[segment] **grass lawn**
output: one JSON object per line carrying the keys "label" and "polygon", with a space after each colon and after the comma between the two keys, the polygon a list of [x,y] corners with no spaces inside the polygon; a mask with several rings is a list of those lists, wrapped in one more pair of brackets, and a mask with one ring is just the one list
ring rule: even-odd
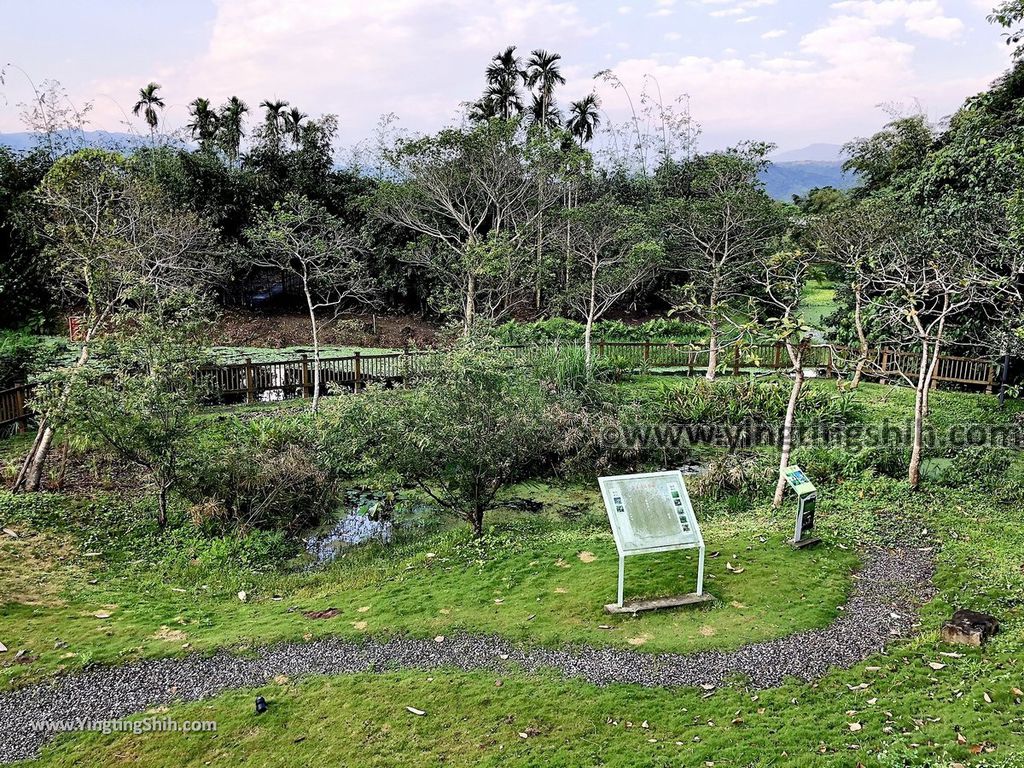
{"label": "grass lawn", "polygon": [[[596,490],[583,487],[530,486],[516,489],[516,496],[544,500],[551,511],[536,516],[505,509],[492,515],[493,527],[485,541],[474,541],[463,526],[407,539],[393,546],[365,545],[316,572],[221,566],[216,556],[183,540],[164,545],[180,554],[171,559],[155,551],[128,551],[96,530],[109,499],[78,508],[51,497],[54,509],[31,514],[59,517],[80,528],[77,537],[34,530],[18,516],[23,497],[0,496],[0,516],[23,538],[0,537],[0,591],[4,596],[3,643],[12,649],[28,648],[35,660],[27,665],[0,656],[0,689],[61,668],[142,656],[165,655],[325,635],[493,633],[529,643],[610,645],[656,652],[727,648],[829,623],[846,597],[856,560],[853,550],[830,546],[797,553],[783,543],[792,522],[759,509],[740,515],[716,514],[702,523],[710,554],[706,564],[706,588],[720,600],[711,609],[648,614],[635,618],[606,616],[602,605],[614,601],[618,558]],[[691,551],[632,558],[627,563],[627,596],[644,597],[693,591],[696,577],[696,553]],[[301,612],[334,607],[340,614],[328,620],[307,620]],[[112,528],[119,511],[114,505],[109,518]],[[744,572],[727,571],[727,562]]]}

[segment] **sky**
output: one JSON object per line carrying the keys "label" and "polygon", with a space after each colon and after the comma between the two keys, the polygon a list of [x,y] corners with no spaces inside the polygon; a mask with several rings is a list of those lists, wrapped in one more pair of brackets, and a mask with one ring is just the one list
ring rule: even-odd
{"label": "sky", "polygon": [[[335,113],[340,121],[339,143],[346,147],[371,138],[380,115],[394,112],[404,130],[425,133],[457,120],[460,103],[476,98],[483,89],[483,71],[493,53],[512,43],[524,54],[537,47],[561,53],[567,83],[555,96],[563,103],[596,90],[602,98],[606,120],[623,121],[645,87],[668,104],[688,94],[691,114],[702,126],[701,148],[715,149],[749,139],[772,141],[785,151],[818,142],[839,143],[876,131],[887,119],[883,104],[907,111],[920,108],[939,121],[1006,69],[1011,57],[1000,31],[985,21],[993,0],[327,0],[0,0],[0,66],[7,70],[0,91],[0,132],[24,131],[17,106],[32,97],[28,80],[59,79],[76,103],[91,101],[90,129],[147,131],[130,113],[139,87],[152,80],[161,84],[168,130],[187,123],[187,104],[198,95],[218,103],[236,94],[253,107],[266,98],[285,99],[310,114]],[[626,88],[616,89],[593,74],[612,69]]]}

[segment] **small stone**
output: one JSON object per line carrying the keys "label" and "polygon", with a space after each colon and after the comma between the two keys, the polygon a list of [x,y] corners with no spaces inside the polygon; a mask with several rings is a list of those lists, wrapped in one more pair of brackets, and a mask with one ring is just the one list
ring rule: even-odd
{"label": "small stone", "polygon": [[244,591],[239,591],[237,594],[238,599],[243,602],[247,602],[247,595],[246,591],[242,590]]}
{"label": "small stone", "polygon": [[0,653],[5,653],[9,650],[6,646],[1,643],[0,644]]}

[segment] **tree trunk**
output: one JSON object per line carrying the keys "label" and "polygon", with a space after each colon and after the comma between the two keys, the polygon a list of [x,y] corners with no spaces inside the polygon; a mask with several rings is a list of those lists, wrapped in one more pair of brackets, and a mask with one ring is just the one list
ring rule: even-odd
{"label": "tree trunk", "polygon": [[927,390],[929,363],[928,344],[927,340],[922,340],[921,344],[922,348],[921,359],[915,393],[914,421],[911,456],[908,471],[908,480],[911,488],[915,490],[920,486],[923,448],[923,434],[925,411],[925,394]]}
{"label": "tree trunk", "polygon": [[710,381],[714,381],[716,377],[719,354],[719,334],[717,321],[710,324],[709,350],[708,367],[705,376],[706,380]]}
{"label": "tree trunk", "polygon": [[468,275],[465,300],[464,319],[464,325],[465,333],[468,335],[473,325],[475,317],[475,300],[476,282],[474,273],[470,272]]}
{"label": "tree trunk", "polygon": [[158,527],[162,530],[166,527],[168,516],[167,512],[168,506],[168,486],[163,481],[160,485],[158,497],[158,514],[157,519]]}
{"label": "tree trunk", "polygon": [[863,297],[861,288],[855,288],[855,306],[854,321],[859,343],[859,357],[851,384],[851,388],[855,389],[859,387],[868,358],[869,354],[869,344],[863,326],[862,307]]}
{"label": "tree trunk", "polygon": [[476,507],[471,514],[471,522],[473,533],[475,538],[482,538],[484,531],[483,525],[484,521],[484,510]]}
{"label": "tree trunk", "polygon": [[789,462],[792,449],[793,430],[798,401],[804,381],[804,374],[802,362],[803,349],[793,350],[791,344],[787,344],[791,356],[795,361],[793,383],[785,417],[779,469],[779,475],[772,506],[777,509],[781,506],[786,485],[783,473]]}
{"label": "tree trunk", "polygon": [[321,361],[318,328],[313,301],[307,282],[304,279],[304,288],[311,325],[311,331],[313,351],[313,392],[311,404],[311,412],[315,414],[318,410],[320,395]]}
{"label": "tree trunk", "polygon": [[596,302],[596,293],[597,267],[595,261],[595,265],[592,269],[590,293],[585,330],[584,342],[585,364],[588,378],[592,372],[592,332],[597,313]]}
{"label": "tree trunk", "polygon": [[[14,491],[36,492],[41,489],[43,472],[53,438],[54,432],[49,420],[43,417],[40,421],[35,439],[32,448],[26,458],[13,486]],[[72,374],[86,364],[89,358],[89,342],[93,335],[91,331],[86,333],[86,338]],[[64,405],[70,396],[70,383],[66,387],[59,404]]]}

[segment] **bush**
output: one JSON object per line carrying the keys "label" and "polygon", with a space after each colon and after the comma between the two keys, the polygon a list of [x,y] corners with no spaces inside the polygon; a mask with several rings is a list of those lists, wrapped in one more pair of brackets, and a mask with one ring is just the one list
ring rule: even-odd
{"label": "bush", "polygon": [[[701,378],[666,387],[663,391],[662,402],[666,423],[681,425],[698,425],[707,424],[737,426],[765,427],[779,425],[785,417],[791,385],[788,381],[758,381],[751,379],[739,379],[708,381]],[[798,425],[807,426],[837,427],[854,422],[861,418],[863,408],[852,393],[833,393],[823,389],[805,387],[801,395],[797,412]]]}
{"label": "bush", "polygon": [[0,330],[0,389],[8,388],[25,382],[31,374],[52,366],[59,360],[61,353],[66,351],[66,345],[59,339],[40,336],[23,331],[8,331]]}
{"label": "bush", "polygon": [[340,474],[328,459],[323,448],[323,436],[310,414],[288,417],[277,414],[245,421],[230,417],[208,432],[195,473],[185,495],[193,502],[192,517],[197,524],[218,533],[256,529],[293,531],[317,523],[335,510],[339,496]]}
{"label": "bush", "polygon": [[[615,320],[597,321],[592,332],[594,340],[620,341],[650,341],[683,344],[703,342],[707,336],[707,328],[696,323],[661,318],[634,325]],[[511,321],[498,326],[495,330],[495,335],[502,343],[513,344],[547,343],[556,341],[583,342],[585,327],[581,322],[558,317],[526,323]]]}

